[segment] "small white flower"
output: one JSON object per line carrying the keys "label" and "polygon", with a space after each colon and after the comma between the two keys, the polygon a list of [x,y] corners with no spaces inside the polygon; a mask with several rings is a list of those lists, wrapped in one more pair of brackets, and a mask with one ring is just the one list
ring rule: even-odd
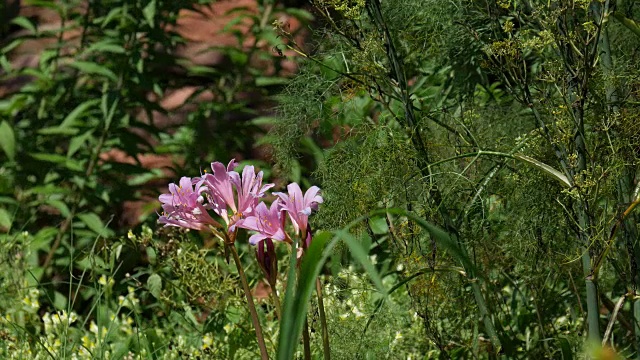
{"label": "small white flower", "polygon": [[358,308],[354,306],[352,309],[352,313],[358,318],[365,316],[365,314],[361,312]]}

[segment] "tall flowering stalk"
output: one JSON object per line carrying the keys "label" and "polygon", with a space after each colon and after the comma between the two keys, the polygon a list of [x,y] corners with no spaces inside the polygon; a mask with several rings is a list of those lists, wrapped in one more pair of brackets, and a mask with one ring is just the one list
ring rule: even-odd
{"label": "tall flowering stalk", "polygon": [[[250,244],[256,246],[256,258],[271,288],[278,317],[281,313],[276,286],[278,269],[275,244],[279,242],[294,244],[286,230],[286,220],[290,219],[294,236],[300,237],[301,249],[292,249],[292,254],[296,253],[300,258],[313,239],[308,217],[323,201],[318,187],[313,186],[304,194],[297,183],[288,184],[287,193],[274,193],[276,199],[269,207],[261,200],[275,184],[262,184],[263,172],[255,172],[254,166],[245,166],[241,174],[234,170],[238,165],[234,159],[225,165],[217,161],[211,164],[212,171],[195,178],[182,177],[178,184],[169,184],[169,193],[160,195],[163,212],[158,221],[166,226],[174,226],[201,231],[209,230],[224,242],[225,253],[230,252],[234,259],[252,318],[262,359],[268,359],[264,338],[248,283],[234,243],[239,229],[249,230],[253,232],[249,239]],[[328,338],[324,316],[324,307],[321,311],[325,344],[325,358],[328,358]],[[321,285],[318,279],[317,287],[319,300],[322,307]]]}

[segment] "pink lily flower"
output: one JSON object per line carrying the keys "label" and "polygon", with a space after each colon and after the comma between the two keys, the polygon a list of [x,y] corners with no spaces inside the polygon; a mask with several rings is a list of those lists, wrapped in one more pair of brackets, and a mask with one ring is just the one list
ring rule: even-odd
{"label": "pink lily flower", "polygon": [[[206,186],[209,197],[209,207],[222,217],[228,227],[229,231],[234,231],[237,221],[247,216],[252,215],[259,200],[273,184],[262,185],[263,171],[256,174],[254,166],[245,166],[241,177],[234,169],[238,164],[232,159],[226,168],[219,162],[212,163],[213,174],[205,174],[201,179],[197,179],[198,183],[202,183]],[[232,215],[230,217],[227,209],[231,210]]]}
{"label": "pink lily flower", "polygon": [[229,225],[230,221],[227,209],[230,208],[234,214],[238,212],[235,202],[232,181],[232,174],[238,174],[233,170],[238,165],[233,158],[226,167],[221,162],[213,162],[211,166],[214,174],[204,174],[201,178],[195,179],[199,185],[205,185],[210,207]]}
{"label": "pink lily flower", "polygon": [[249,216],[253,214],[255,208],[259,201],[259,198],[263,197],[266,191],[274,186],[273,183],[262,185],[263,172],[261,170],[257,175],[255,172],[254,166],[245,166],[243,170],[241,180],[238,173],[234,172],[230,174],[231,180],[235,187],[237,192],[238,202],[237,206],[240,218]]}
{"label": "pink lily flower", "polygon": [[278,241],[284,241],[286,237],[283,227],[282,228],[283,223],[280,216],[279,201],[277,200],[272,203],[270,208],[268,209],[264,202],[260,202],[255,208],[254,214],[238,221],[236,225],[241,228],[256,231],[249,239],[249,241],[253,246],[266,239],[270,239]]}
{"label": "pink lily flower", "polygon": [[282,193],[273,193],[282,200],[281,210],[287,211],[292,222],[296,233],[300,234],[306,238],[307,242],[309,242],[308,225],[308,217],[313,210],[317,210],[318,204],[323,202],[323,198],[319,194],[320,189],[316,186],[313,186],[307,190],[305,194],[303,195],[299,185],[296,183],[292,183],[287,186],[288,194]]}
{"label": "pink lily flower", "polygon": [[201,184],[196,184],[194,189],[192,180],[187,177],[182,177],[179,182],[179,187],[174,183],[169,184],[169,194],[163,194],[158,197],[162,204],[163,214],[158,220],[166,226],[177,226],[197,230],[201,230],[205,229],[209,226],[220,227],[221,225],[210,216],[204,203],[204,199],[202,193]]}

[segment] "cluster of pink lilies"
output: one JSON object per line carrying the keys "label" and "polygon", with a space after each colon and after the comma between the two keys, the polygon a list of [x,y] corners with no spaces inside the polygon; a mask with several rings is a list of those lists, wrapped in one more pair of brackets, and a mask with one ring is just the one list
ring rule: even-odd
{"label": "cluster of pink lilies", "polygon": [[[291,238],[285,230],[287,216],[291,221],[295,234],[304,240],[298,250],[298,257],[309,244],[311,240],[311,229],[308,223],[308,218],[312,211],[318,209],[318,204],[323,202],[323,198],[319,195],[320,189],[316,186],[311,186],[304,195],[298,183],[292,183],[287,186],[288,193],[275,192],[276,199],[269,207],[261,200],[275,184],[262,184],[263,171],[256,173],[253,166],[245,166],[241,174],[234,170],[239,164],[232,159],[226,167],[220,162],[211,163],[212,172],[195,178],[182,177],[178,184],[169,184],[169,193],[160,195],[159,199],[162,204],[163,212],[158,221],[167,225],[197,230],[209,229],[229,245],[234,243],[238,227],[256,232],[248,240],[253,245],[258,245],[257,258],[269,282],[275,282],[274,266],[275,254],[273,241],[282,241],[292,244]],[[212,217],[211,212],[217,215],[218,221]]]}

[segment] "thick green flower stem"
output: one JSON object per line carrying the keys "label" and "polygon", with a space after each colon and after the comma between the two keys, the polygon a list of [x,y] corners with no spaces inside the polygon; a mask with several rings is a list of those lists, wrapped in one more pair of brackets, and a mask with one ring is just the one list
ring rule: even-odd
{"label": "thick green flower stem", "polygon": [[234,245],[226,245],[230,251],[234,259],[241,281],[250,312],[251,317],[255,330],[257,340],[261,355],[261,360],[268,360],[269,358],[265,344],[264,338],[251,292],[239,257]]}
{"label": "thick green flower stem", "polygon": [[325,312],[323,299],[322,284],[318,276],[316,279],[316,289],[318,301],[319,313],[322,328],[323,350],[323,355],[325,360],[330,360],[330,355],[329,336]]}

